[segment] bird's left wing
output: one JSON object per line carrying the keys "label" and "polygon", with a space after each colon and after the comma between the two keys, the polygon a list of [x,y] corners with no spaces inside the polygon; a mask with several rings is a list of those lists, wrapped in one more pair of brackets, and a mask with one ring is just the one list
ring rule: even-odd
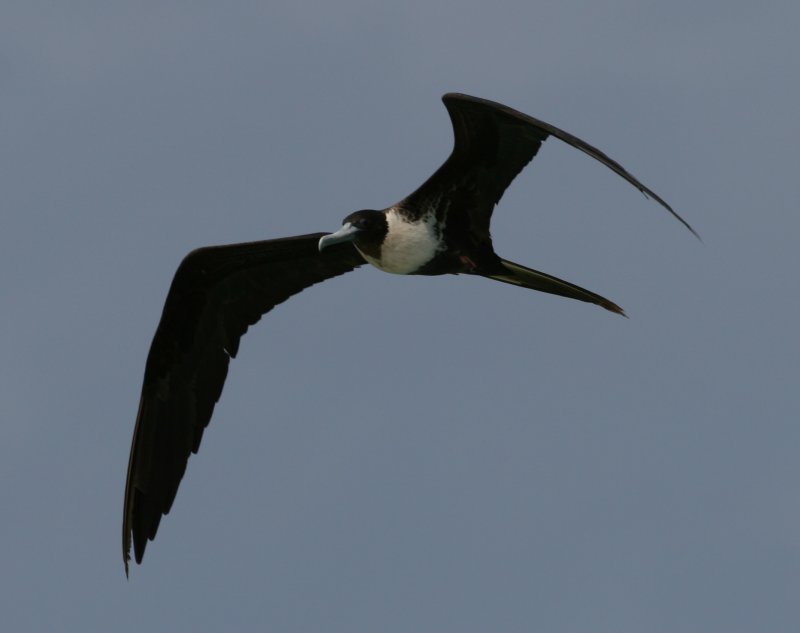
{"label": "bird's left wing", "polygon": [[317,245],[324,232],[296,237],[197,249],[184,258],[175,275],[146,362],[143,386],[131,449],[125,492],[123,523],[123,557],[127,574],[132,543],[137,563],[141,562],[148,539],[154,538],[162,515],[170,510],[191,452],[197,452],[203,434],[222,391],[230,359],[236,356],[241,336],[268,311],[309,286],[352,270],[365,262],[351,244],[337,245],[320,252]]}
{"label": "bird's left wing", "polygon": [[623,166],[600,150],[579,138],[555,126],[496,102],[459,93],[448,93],[442,98],[452,121],[454,136],[454,148],[447,160],[425,183],[399,204],[411,207],[424,207],[437,204],[442,194],[458,202],[458,206],[470,215],[474,230],[488,233],[490,220],[493,209],[517,174],[535,157],[543,141],[552,136],[594,158],[642,192],[656,201],[698,238],[698,234],[669,204],[630,173]]}

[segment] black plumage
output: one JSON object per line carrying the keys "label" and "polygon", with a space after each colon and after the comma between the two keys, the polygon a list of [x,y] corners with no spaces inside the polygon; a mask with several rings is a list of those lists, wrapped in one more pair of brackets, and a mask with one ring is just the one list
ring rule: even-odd
{"label": "black plumage", "polygon": [[540,149],[542,142],[551,135],[595,158],[664,207],[696,236],[694,230],[662,199],[604,153],[572,135],[542,121],[490,101],[459,94],[447,94],[443,99],[452,121],[455,139],[452,155],[421,187],[397,204],[382,211],[358,211],[345,218],[342,229],[333,234],[319,233],[295,237],[197,249],[185,258],[175,274],[147,360],[127,475],[123,523],[123,556],[127,573],[132,544],[136,561],[141,562],[148,539],[154,539],[161,517],[169,512],[191,453],[196,452],[222,391],[230,359],[236,356],[241,336],[268,311],[309,286],[350,271],[368,261],[384,270],[409,274],[472,274],[600,305],[622,315],[621,308],[604,297],[547,274],[502,259],[494,252],[489,228],[492,211],[510,183]]}

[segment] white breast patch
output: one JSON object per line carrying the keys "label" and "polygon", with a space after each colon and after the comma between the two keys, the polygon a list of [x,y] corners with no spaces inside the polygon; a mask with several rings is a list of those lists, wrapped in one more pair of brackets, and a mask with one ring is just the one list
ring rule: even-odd
{"label": "white breast patch", "polygon": [[433,213],[427,215],[418,221],[412,222],[403,216],[394,209],[390,209],[386,215],[388,226],[387,234],[382,245],[380,261],[361,253],[369,263],[383,271],[398,274],[408,274],[415,271],[432,260],[441,246],[434,227],[435,217]]}

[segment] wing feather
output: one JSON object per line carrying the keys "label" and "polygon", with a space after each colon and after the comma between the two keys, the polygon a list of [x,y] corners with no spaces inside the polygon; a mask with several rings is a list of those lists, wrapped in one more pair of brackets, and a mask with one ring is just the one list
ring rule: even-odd
{"label": "wing feather", "polygon": [[656,201],[698,238],[698,234],[671,206],[618,163],[600,150],[579,138],[555,126],[493,101],[456,93],[448,93],[442,98],[451,118],[454,134],[454,148],[448,159],[421,187],[400,203],[400,207],[413,208],[438,205],[442,195],[458,202],[458,210],[469,214],[470,229],[488,234],[491,214],[506,189],[523,168],[534,158],[545,139],[552,136],[585,153],[609,168],[644,194]]}
{"label": "wing feather", "polygon": [[296,237],[197,249],[184,258],[175,275],[148,356],[130,456],[126,485],[123,522],[123,556],[127,574],[132,544],[137,563],[141,562],[147,542],[155,537],[161,517],[169,512],[191,453],[198,451],[203,434],[223,389],[230,359],[236,356],[242,335],[266,313],[276,306],[309,286],[352,270],[366,262],[349,243],[318,251],[317,245],[324,232]]}

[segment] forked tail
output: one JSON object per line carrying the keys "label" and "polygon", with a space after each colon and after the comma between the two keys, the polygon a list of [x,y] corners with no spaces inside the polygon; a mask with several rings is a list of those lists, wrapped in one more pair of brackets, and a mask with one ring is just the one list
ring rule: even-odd
{"label": "forked tail", "polygon": [[622,308],[613,302],[599,295],[573,284],[555,277],[520,265],[506,260],[501,260],[502,267],[506,270],[497,274],[484,275],[498,281],[536,290],[596,304],[612,312],[626,316]]}

